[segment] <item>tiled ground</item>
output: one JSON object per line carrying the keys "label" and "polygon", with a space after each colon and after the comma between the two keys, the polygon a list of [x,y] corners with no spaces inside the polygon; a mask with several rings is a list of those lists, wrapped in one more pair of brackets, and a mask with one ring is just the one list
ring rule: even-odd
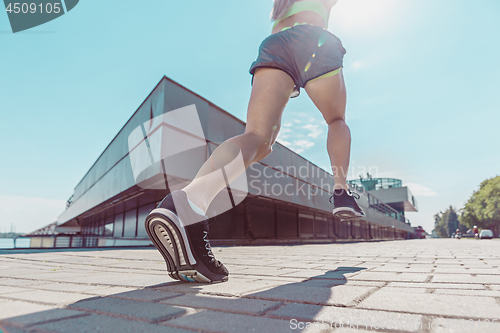
{"label": "tiled ground", "polygon": [[439,239],[317,245],[239,247],[214,247],[215,255],[231,270],[230,280],[225,283],[208,285],[175,282],[167,276],[160,253],[153,249],[130,249],[44,252],[37,251],[29,253],[0,251],[0,330],[11,333],[26,332],[278,332],[500,332],[500,240]]}

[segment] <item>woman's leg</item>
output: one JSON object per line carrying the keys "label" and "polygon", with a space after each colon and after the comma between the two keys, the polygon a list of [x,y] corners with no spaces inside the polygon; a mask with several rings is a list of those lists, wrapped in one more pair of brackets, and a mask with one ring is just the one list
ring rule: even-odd
{"label": "woman's leg", "polygon": [[[283,71],[269,68],[262,68],[255,71],[251,96],[247,113],[247,121],[245,133],[227,140],[217,147],[209,158],[203,165],[192,182],[183,189],[192,203],[206,212],[211,202],[219,192],[227,186],[226,182],[221,180],[220,176],[214,172],[224,167],[229,184],[236,179],[252,164],[262,159],[271,153],[273,145],[277,137],[281,123],[281,117],[290,95],[294,87],[294,83],[291,77]],[[244,166],[236,160],[240,153]]]}
{"label": "woman's leg", "polygon": [[320,111],[328,125],[328,129],[327,148],[331,163],[332,170],[335,182],[335,188],[339,189],[341,188],[347,190],[346,178],[348,171],[350,155],[351,136],[349,128],[345,122],[346,94],[346,90],[342,71],[339,71],[336,75],[320,78],[316,80],[310,81],[305,85],[305,89],[310,98]]}

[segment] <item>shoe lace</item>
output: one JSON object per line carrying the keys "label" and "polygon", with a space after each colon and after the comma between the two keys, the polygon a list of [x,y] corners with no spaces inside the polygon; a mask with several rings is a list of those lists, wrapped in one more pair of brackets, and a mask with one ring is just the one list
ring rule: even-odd
{"label": "shoe lace", "polygon": [[212,262],[216,260],[214,255],[212,251],[210,243],[208,239],[208,233],[205,229],[203,232],[204,233],[203,238],[203,239],[205,243],[205,248],[207,251],[207,255],[211,258],[210,262]]}
{"label": "shoe lace", "polygon": [[334,200],[333,202],[334,198],[335,195],[333,195],[329,198],[329,202],[332,204],[334,204]]}
{"label": "shoe lace", "polygon": [[[349,195],[355,198],[356,199],[360,199],[360,195],[358,193],[354,192],[350,191],[352,190],[347,190],[348,195]],[[329,199],[329,202],[332,204],[334,204],[334,197],[336,196],[335,192]]]}
{"label": "shoe lace", "polygon": [[360,195],[358,193],[354,192],[353,192],[349,190],[349,194],[356,199],[360,199]]}

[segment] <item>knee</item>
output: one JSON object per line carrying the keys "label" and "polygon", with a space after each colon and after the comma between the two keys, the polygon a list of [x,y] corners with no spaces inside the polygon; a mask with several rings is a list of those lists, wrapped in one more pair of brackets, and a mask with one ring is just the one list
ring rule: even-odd
{"label": "knee", "polygon": [[343,117],[333,117],[335,118],[325,119],[328,125],[329,126],[334,125],[332,126],[339,125],[345,124],[345,118]]}
{"label": "knee", "polygon": [[272,147],[273,143],[272,142],[270,143],[264,143],[264,146],[260,152],[259,152],[260,154],[258,158],[258,160],[261,160],[265,158],[271,154],[272,152]]}
{"label": "knee", "polygon": [[249,134],[253,137],[254,141],[255,155],[255,161],[259,161],[264,158],[271,154],[272,150],[272,146],[276,141],[275,137],[271,134],[267,134],[251,132]]}
{"label": "knee", "polygon": [[258,146],[256,157],[256,161],[260,161],[268,156],[272,153],[272,145],[274,144],[275,140],[271,140],[270,138],[261,138],[260,142]]}
{"label": "knee", "polygon": [[345,118],[343,117],[333,117],[329,119],[325,119],[327,124],[330,125],[334,124],[338,124],[345,123]]}

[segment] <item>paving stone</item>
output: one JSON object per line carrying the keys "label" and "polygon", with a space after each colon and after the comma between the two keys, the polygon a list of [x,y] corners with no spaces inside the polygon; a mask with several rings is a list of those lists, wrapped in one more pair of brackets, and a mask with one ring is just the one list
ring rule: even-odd
{"label": "paving stone", "polygon": [[[498,318],[500,283],[496,281],[500,271],[500,242],[481,242],[440,239],[336,244],[307,244],[296,246],[245,246],[214,248],[217,258],[231,266],[230,282],[210,285],[173,282],[167,275],[162,257],[156,249],[68,250],[51,252],[35,251],[6,255],[0,250],[0,271],[5,277],[0,277],[0,314],[7,305],[12,317],[22,315],[22,311],[40,312],[55,306],[33,310],[34,303],[8,300],[14,294],[27,292],[22,288],[52,292],[68,292],[91,295],[112,295],[108,299],[143,305],[184,307],[181,316],[194,318],[194,314],[208,312],[213,314],[208,317],[218,325],[218,330],[202,329],[206,331],[228,331],[241,329],[248,320],[275,319],[269,317],[274,308],[243,306],[231,302],[235,300],[276,303],[280,302],[279,298],[292,298],[291,302],[278,310],[294,305],[317,308],[311,312],[321,318],[322,312],[334,307],[336,314],[350,317],[354,311],[367,311],[376,318],[383,315],[420,317],[424,312],[431,321],[440,316],[448,316],[478,319]],[[149,325],[133,331],[153,331],[159,326],[164,332],[172,328],[169,323],[182,318],[168,316],[155,319],[133,317],[134,321],[127,321],[128,314],[119,314],[116,306],[104,307],[107,316],[94,316],[101,310],[78,309],[96,318],[107,317],[116,320],[113,324],[102,321],[103,325],[114,325],[106,330],[127,331],[121,325],[125,322]],[[72,318],[58,321],[57,329],[43,329],[51,331],[95,331],[95,324],[81,325]],[[354,306],[360,302],[356,308],[306,304],[301,302],[320,299],[329,302],[332,291],[339,302]],[[366,330],[343,327],[332,331],[331,327],[324,332],[361,332]],[[391,308],[375,309],[363,307],[375,297],[379,297],[374,306]],[[350,295],[349,288],[368,288],[366,293]],[[163,293],[186,294],[180,298],[163,299]],[[252,296],[268,290],[273,298],[268,299]],[[233,322],[225,323],[219,319],[229,311]],[[186,302],[178,305],[159,304],[177,300]],[[146,311],[139,307],[134,315],[140,316]],[[300,332],[318,332],[318,329],[310,328]],[[316,290],[327,291],[316,298]],[[22,289],[2,289],[10,292],[1,294],[2,287]],[[290,320],[286,320],[285,328],[290,330]],[[379,332],[391,332],[395,330],[378,329]],[[241,315],[240,311],[249,311],[247,315]],[[288,271],[287,276],[277,275]],[[301,292],[295,292],[296,284]],[[197,302],[189,304],[194,297]],[[343,288],[347,296],[341,294]]]}
{"label": "paving stone", "polygon": [[224,262],[224,264],[230,273],[230,274],[239,272],[240,271],[244,270],[248,268],[248,266],[246,266],[238,264],[239,265],[233,264],[229,264],[226,262]]}
{"label": "paving stone", "polygon": [[359,281],[347,280],[349,281],[342,280],[320,279],[312,279],[308,280],[302,281],[300,286],[324,287],[332,287],[340,285],[353,286],[370,286],[379,287],[384,285],[384,282],[376,281]]}
{"label": "paving stone", "polygon": [[419,282],[425,282],[429,276],[429,274],[411,273],[403,273],[399,274],[395,273],[373,272],[361,272],[361,273],[351,278],[353,280],[360,280],[383,281],[396,281]]}
{"label": "paving stone", "polygon": [[477,284],[465,284],[443,283],[434,283],[436,282],[428,283],[414,283],[396,282],[392,282],[387,285],[390,287],[413,288],[419,288],[442,289],[454,289],[477,290],[485,290],[484,286]]}
{"label": "paving stone", "polygon": [[457,259],[436,259],[435,262],[435,264],[443,265],[444,264],[460,264],[460,261]]}
{"label": "paving stone", "polygon": [[129,269],[135,269],[144,270],[148,269],[165,271],[166,269],[165,262],[146,262],[134,260],[127,260],[127,262],[116,262],[111,264],[107,264],[106,267],[111,267]]}
{"label": "paving stone", "polygon": [[106,296],[107,296],[124,292],[136,290],[135,288],[120,287],[110,286],[96,286],[96,289],[91,289],[86,292],[93,295]]}
{"label": "paving stone", "polygon": [[[357,329],[355,325],[350,325],[342,327],[339,323],[337,328],[330,328],[333,326],[329,323],[315,322],[296,322],[298,323],[293,322],[291,325],[291,332],[310,333],[359,333],[374,332],[374,330],[366,330],[359,327]],[[298,327],[306,327],[303,329]],[[389,330],[385,332],[390,332]]]}
{"label": "paving stone", "polygon": [[380,289],[379,290],[379,291],[386,292],[394,292],[413,293],[418,293],[422,294],[427,292],[428,289],[426,288],[411,288],[397,287],[393,287],[387,286]]}
{"label": "paving stone", "polygon": [[473,276],[469,274],[433,274],[433,282],[455,282],[462,283],[493,284],[500,284],[500,277],[493,275],[477,275]]}
{"label": "paving stone", "polygon": [[271,333],[290,332],[290,325],[289,321],[260,317],[220,312],[216,312],[208,310],[205,310],[200,312],[168,321],[163,325],[174,326],[196,330],[201,330],[215,332],[223,332],[234,333],[248,332]]}
{"label": "paving stone", "polygon": [[471,274],[471,272],[467,269],[463,267],[457,268],[435,267],[433,274]]}
{"label": "paving stone", "polygon": [[85,316],[89,314],[87,313],[73,310],[63,309],[53,309],[25,315],[8,318],[1,322],[9,324],[16,325],[27,326],[46,322],[56,320],[64,319],[74,317]]}
{"label": "paving stone", "polygon": [[83,292],[87,293],[91,290],[101,288],[99,287],[93,286],[86,284],[64,283],[55,282],[53,283],[48,283],[38,287],[35,289],[54,291],[75,292]]}
{"label": "paving stone", "polygon": [[237,272],[237,275],[243,275],[262,276],[260,275],[269,276],[277,276],[284,275],[297,272],[300,269],[289,269],[285,268],[269,267],[265,266],[267,267],[248,267]]}
{"label": "paving stone", "polygon": [[148,321],[154,321],[165,320],[171,317],[186,314],[186,309],[168,305],[162,304],[145,302],[107,297],[103,298],[97,298],[72,304],[70,308],[80,310],[96,311],[103,313],[122,315],[137,319]]}
{"label": "paving stone", "polygon": [[12,317],[18,316],[49,310],[55,308],[55,306],[38,304],[20,301],[15,301],[7,300],[0,303],[0,309],[1,307],[0,315],[0,319],[4,319]]}
{"label": "paving stone", "polygon": [[495,297],[500,297],[500,291],[484,290],[469,290],[449,289],[437,289],[436,291],[435,289],[435,294],[461,295],[468,296],[476,296]]}
{"label": "paving stone", "polygon": [[500,275],[500,269],[496,268],[480,268],[482,269],[476,268],[472,268],[470,269],[466,269],[466,272],[470,274],[483,275],[496,275],[499,279],[500,277],[497,275]]}
{"label": "paving stone", "polygon": [[434,268],[432,267],[415,267],[399,266],[389,265],[391,266],[386,265],[381,267],[375,268],[370,270],[370,272],[391,272],[412,273],[430,273],[432,272]]}
{"label": "paving stone", "polygon": [[[369,267],[365,267],[365,263],[361,262],[330,262],[322,263],[318,265],[318,262],[312,264],[306,265],[310,267],[304,267],[300,265],[295,266],[295,263],[296,262],[292,261],[287,264],[283,267],[294,268],[294,267],[301,268],[313,269],[321,271],[329,271],[333,270],[342,269],[346,267],[356,267],[357,265],[361,265],[366,268],[368,268]],[[380,266],[380,264],[368,264],[368,265],[376,267]]]}
{"label": "paving stone", "polygon": [[22,286],[40,285],[48,283],[44,281],[39,281],[24,279],[1,278],[0,278],[0,286],[17,286],[24,287]]}
{"label": "paving stone", "polygon": [[85,276],[92,275],[99,272],[94,272],[86,270],[80,269],[67,269],[61,270],[48,270],[41,272],[34,272],[31,269],[32,275],[25,275],[22,277],[29,277],[30,279],[41,280],[56,281],[63,278],[70,277],[68,278],[76,277],[81,276],[79,277]]}
{"label": "paving stone", "polygon": [[[360,263],[356,263],[355,265],[349,264],[338,263],[337,265],[340,269],[347,267],[362,267],[363,269],[370,270],[381,267],[381,266],[385,264],[384,262],[362,262]],[[334,265],[324,265],[321,267],[315,268],[318,269],[331,270],[335,268],[336,266]]]}
{"label": "paving stone", "polygon": [[339,268],[332,270],[316,270],[314,269],[302,270],[295,272],[281,275],[284,276],[290,277],[311,278],[335,279],[337,280],[346,280],[357,274],[367,268],[361,267],[347,267],[343,266]]}
{"label": "paving stone", "polygon": [[[278,276],[261,276],[257,277],[254,277],[258,280],[267,281],[276,281],[285,284],[301,282],[307,279],[302,278],[290,277]],[[244,277],[247,278],[249,277]]]}
{"label": "paving stone", "polygon": [[392,264],[408,264],[414,261],[410,258],[406,258],[408,259],[395,259],[387,261],[387,263]]}
{"label": "paving stone", "polygon": [[175,282],[155,289],[169,292],[186,293],[205,293],[226,296],[240,296],[252,293],[261,290],[265,290],[283,284],[278,281],[268,280],[256,280],[232,277],[230,275],[228,282],[211,284],[197,283],[191,283]]}
{"label": "paving stone", "polygon": [[311,333],[319,333],[317,332],[326,333],[357,333],[374,332],[371,330],[366,330],[359,327],[357,329],[355,325],[345,325],[342,328],[342,324],[337,324],[337,328],[335,328],[335,323],[319,322],[312,322],[296,321],[292,320],[290,323],[290,332]]}
{"label": "paving stone", "polygon": [[254,299],[249,299],[233,297],[211,296],[189,294],[184,296],[169,299],[161,301],[160,303],[196,308],[216,310],[235,313],[260,315],[273,308],[281,304],[280,302],[269,301]]}
{"label": "paving stone", "polygon": [[375,289],[374,287],[351,286],[346,286],[342,285],[330,288],[314,287],[304,287],[298,284],[279,286],[268,290],[245,296],[248,297],[280,301],[297,302],[317,304],[323,304],[344,305],[344,306],[352,304],[357,299]]}
{"label": "paving stone", "polygon": [[[338,328],[331,332],[340,333],[360,333],[375,332],[372,330],[358,329],[352,328]],[[302,331],[305,333],[314,332],[314,331],[309,331],[305,330],[307,331]],[[319,332],[316,329],[315,332]],[[321,333],[324,333],[322,330]]]}
{"label": "paving stone", "polygon": [[[97,263],[92,265],[76,264],[61,264],[63,268],[67,271],[71,271],[75,270],[82,271],[86,272],[86,274],[90,274],[97,273],[104,271],[111,272],[122,272],[127,271],[127,269],[117,268],[113,268],[101,263]],[[96,265],[98,264],[99,266]]]}
{"label": "paving stone", "polygon": [[165,292],[152,289],[144,289],[140,290],[135,290],[111,295],[110,297],[122,298],[127,299],[153,302],[183,295],[184,294],[179,293]]}
{"label": "paving stone", "polygon": [[166,327],[148,323],[100,315],[90,315],[88,316],[58,321],[34,326],[32,328],[53,332],[58,332],[65,333],[69,332],[74,333],[135,333],[139,332],[158,333],[187,333],[192,331],[180,329],[170,328],[166,331]]}
{"label": "paving stone", "polygon": [[[269,267],[273,267],[275,263],[271,262],[266,263],[266,266],[263,266],[263,260],[261,259],[257,259],[253,260],[248,258],[237,258],[233,261],[229,260],[229,263],[237,264],[246,266],[244,267],[247,268],[254,268]],[[283,263],[283,261],[279,259],[278,263]],[[221,261],[224,258],[220,258]],[[225,260],[224,263],[226,262]]]}
{"label": "paving stone", "polygon": [[471,270],[479,269],[477,270],[488,269],[494,269],[493,267],[488,265],[482,264],[477,265],[469,264],[465,264],[461,267]]}
{"label": "paving stone", "polygon": [[350,286],[367,286],[380,287],[386,284],[386,282],[384,281],[373,281],[355,280],[348,280],[345,284],[345,285]]}
{"label": "paving stone", "polygon": [[164,284],[165,283],[174,281],[166,273],[158,275],[152,274],[145,274],[123,273],[108,273],[89,276],[66,278],[63,282],[72,282],[94,284],[108,285],[119,286],[138,287],[142,288],[154,285]]}
{"label": "paving stone", "polygon": [[19,277],[22,278],[28,276],[34,277],[36,278],[44,273],[49,273],[52,271],[48,268],[44,269],[40,269],[40,267],[32,269],[28,268],[22,269],[7,269],[0,271],[0,276],[3,277],[8,277],[15,278]]}
{"label": "paving stone", "polygon": [[58,304],[60,305],[73,303],[83,299],[89,298],[89,295],[74,293],[68,293],[52,291],[38,290],[32,290],[28,291],[9,294],[4,294],[0,296],[1,297],[12,299],[29,301],[34,302],[54,304]]}
{"label": "paving stone", "polygon": [[498,319],[495,321],[492,319],[488,321],[480,320],[458,319],[436,318],[427,326],[431,333],[461,332],[467,332],[496,333],[500,332],[500,320]]}
{"label": "paving stone", "polygon": [[278,309],[268,314],[269,317],[291,320],[310,322],[315,321],[329,323],[330,328],[337,328],[355,326],[356,328],[377,329],[401,330],[412,332],[418,331],[422,325],[422,315],[395,313],[381,311],[365,310],[341,307],[326,306],[303,304],[296,304],[292,303]]}
{"label": "paving stone", "polygon": [[[28,331],[27,329],[25,330],[18,327],[14,327],[7,325],[2,325],[1,329],[0,327],[0,332],[11,333],[28,333]],[[2,329],[3,327],[3,331]]]}
{"label": "paving stone", "polygon": [[326,265],[322,265],[317,262],[308,263],[304,263],[295,261],[288,261],[280,264],[279,267],[284,268],[297,270],[304,269],[330,269],[334,268],[335,264]]}
{"label": "paving stone", "polygon": [[377,291],[361,302],[357,307],[367,309],[375,309],[402,312],[455,316],[462,316],[470,318],[482,318],[487,317],[496,318],[500,317],[500,305],[496,302],[494,298],[482,297],[433,294],[400,293],[381,291]]}
{"label": "paving stone", "polygon": [[434,267],[434,260],[430,259],[429,260],[423,259],[417,259],[416,261],[412,262],[410,262],[410,266],[415,266],[430,267]]}
{"label": "paving stone", "polygon": [[0,286],[0,294],[7,294],[19,292],[23,292],[28,291],[33,289],[31,289],[23,288],[7,286]]}

